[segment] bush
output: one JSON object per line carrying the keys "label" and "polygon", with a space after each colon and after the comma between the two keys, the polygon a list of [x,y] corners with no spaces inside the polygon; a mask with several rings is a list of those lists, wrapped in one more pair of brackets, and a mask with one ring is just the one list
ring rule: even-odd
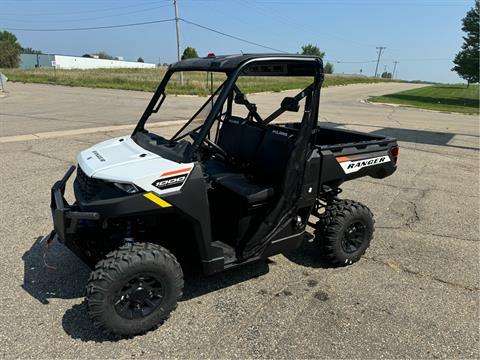
{"label": "bush", "polygon": [[104,51],[101,51],[97,53],[94,53],[94,55],[97,55],[99,59],[115,60],[115,57],[111,55]]}
{"label": "bush", "polygon": [[302,47],[302,55],[308,55],[319,56],[317,57],[323,58],[325,54],[325,53],[320,50],[318,46],[311,44],[307,44],[303,46]]}
{"label": "bush", "polygon": [[329,74],[333,74],[334,70],[334,67],[332,63],[328,62],[324,65],[324,73]]}
{"label": "bush", "polygon": [[9,68],[13,68],[18,67],[20,60],[20,56],[22,48],[18,42],[16,37],[14,34],[7,31],[0,31],[0,67]]}
{"label": "bush", "polygon": [[20,56],[21,50],[17,47],[11,44],[9,41],[4,40],[0,42],[0,68],[15,68],[19,66],[20,60]]}
{"label": "bush", "polygon": [[384,72],[381,74],[381,78],[388,79],[392,79],[392,73],[388,72],[384,71],[386,72]]}
{"label": "bush", "polygon": [[186,47],[182,55],[181,60],[183,60],[193,58],[198,58],[198,55],[196,49],[192,47]]}

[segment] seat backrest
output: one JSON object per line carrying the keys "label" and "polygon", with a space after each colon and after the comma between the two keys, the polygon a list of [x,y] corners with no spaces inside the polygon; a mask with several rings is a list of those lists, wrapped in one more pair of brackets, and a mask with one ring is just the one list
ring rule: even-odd
{"label": "seat backrest", "polygon": [[265,129],[250,123],[246,120],[238,117],[232,117],[225,120],[219,132],[218,144],[229,156],[247,163],[251,163],[255,156],[258,147],[264,135]]}
{"label": "seat backrest", "polygon": [[278,184],[282,181],[289,158],[295,144],[295,134],[287,129],[277,126],[268,126],[265,134],[256,152],[253,165],[255,175],[262,181],[274,184],[272,185]]}
{"label": "seat backrest", "polygon": [[250,165],[249,167],[255,178],[262,182],[274,185],[278,185],[282,181],[289,158],[294,146],[297,130],[292,128],[287,128],[282,126],[270,125],[264,128],[238,117],[232,117],[225,120],[219,132],[218,144],[227,154],[235,159],[240,160]]}

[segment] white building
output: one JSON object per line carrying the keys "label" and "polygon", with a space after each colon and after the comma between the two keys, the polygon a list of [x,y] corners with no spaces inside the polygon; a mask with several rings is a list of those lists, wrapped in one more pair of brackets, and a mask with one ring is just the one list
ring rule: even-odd
{"label": "white building", "polygon": [[112,60],[92,58],[50,54],[21,54],[21,61],[19,67],[25,69],[41,67],[54,67],[57,69],[86,69],[109,68],[155,68],[157,64],[117,60]]}

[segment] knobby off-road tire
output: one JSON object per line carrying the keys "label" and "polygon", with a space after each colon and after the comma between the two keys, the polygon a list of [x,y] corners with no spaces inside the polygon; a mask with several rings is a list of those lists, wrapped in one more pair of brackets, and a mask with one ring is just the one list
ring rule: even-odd
{"label": "knobby off-road tire", "polygon": [[317,223],[314,233],[316,242],[323,260],[330,265],[336,267],[349,265],[358,261],[368,248],[374,232],[374,220],[373,215],[369,208],[362,204],[351,200],[340,200],[326,206],[325,212],[321,214]]}
{"label": "knobby off-road tire", "polygon": [[164,322],[177,305],[177,301],[181,298],[184,283],[182,269],[174,256],[167,250],[161,246],[149,243],[137,243],[123,246],[116,250],[109,253],[104,260],[99,261],[89,279],[86,291],[87,309],[95,327],[100,329],[106,334],[128,337],[145,333],[156,328]]}

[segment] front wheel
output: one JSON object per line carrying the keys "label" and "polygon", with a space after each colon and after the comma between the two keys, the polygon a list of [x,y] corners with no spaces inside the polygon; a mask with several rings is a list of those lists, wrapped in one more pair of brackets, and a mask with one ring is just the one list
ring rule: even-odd
{"label": "front wheel", "polygon": [[373,215],[369,208],[362,204],[351,200],[341,200],[326,206],[325,212],[320,215],[315,230],[315,240],[324,259],[330,266],[346,266],[358,261],[368,248],[374,232],[374,222]]}
{"label": "front wheel", "polygon": [[105,333],[127,337],[145,333],[158,327],[169,315],[175,308],[182,295],[183,285],[183,272],[175,257],[167,250],[159,245],[147,243],[139,243],[125,245],[107,255],[105,259],[100,261],[96,266],[90,277],[87,287],[87,308],[94,325]]}

